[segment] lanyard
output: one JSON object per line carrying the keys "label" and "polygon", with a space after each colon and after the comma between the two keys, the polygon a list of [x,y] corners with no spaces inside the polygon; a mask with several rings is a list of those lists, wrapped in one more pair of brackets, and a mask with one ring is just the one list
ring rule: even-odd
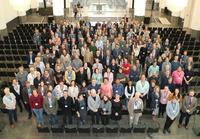
{"label": "lanyard", "polygon": [[188,102],[190,108],[191,102],[191,98],[192,97],[188,96]]}
{"label": "lanyard", "polygon": [[176,105],[177,104],[172,102],[172,107],[173,111],[175,111]]}

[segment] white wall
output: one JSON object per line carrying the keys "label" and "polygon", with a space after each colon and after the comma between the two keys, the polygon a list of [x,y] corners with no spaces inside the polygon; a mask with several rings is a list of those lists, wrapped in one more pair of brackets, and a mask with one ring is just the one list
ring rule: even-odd
{"label": "white wall", "polygon": [[200,11],[200,0],[189,0],[188,3],[187,7],[185,9],[184,24],[184,28],[187,28],[195,30],[200,30],[200,13],[199,15]]}
{"label": "white wall", "polygon": [[[7,23],[12,20],[18,16],[22,16],[26,15],[26,12],[19,12],[15,10],[14,9],[11,5],[9,1],[10,0],[0,0],[0,30],[5,29],[6,27],[6,23]],[[26,10],[30,9],[30,7],[26,7],[28,8]]]}
{"label": "white wall", "polygon": [[[37,9],[39,6],[39,0],[31,0],[31,3],[30,8],[33,9]],[[42,1],[43,1],[44,0],[42,0]]]}
{"label": "white wall", "polygon": [[200,30],[200,0],[194,0],[194,4],[192,10],[193,8],[192,16],[191,17],[191,21],[190,28],[194,30]]}
{"label": "white wall", "polygon": [[3,29],[7,28],[6,27],[6,23],[12,20],[18,16],[17,10],[16,12],[11,5],[10,6],[9,0],[0,0],[0,30]]}

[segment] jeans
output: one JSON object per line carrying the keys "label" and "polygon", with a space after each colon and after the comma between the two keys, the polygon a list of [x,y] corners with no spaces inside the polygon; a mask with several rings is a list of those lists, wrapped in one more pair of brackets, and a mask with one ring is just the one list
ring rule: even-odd
{"label": "jeans", "polygon": [[50,114],[49,116],[48,114],[48,119],[51,126],[54,126],[59,123],[58,122],[57,115],[56,114]]}
{"label": "jeans", "polygon": [[9,122],[11,126],[13,123],[13,118],[16,123],[17,121],[17,116],[16,109],[12,110],[7,110],[9,118]]}
{"label": "jeans", "polygon": [[39,124],[43,124],[44,123],[43,112],[43,108],[39,108],[41,109],[33,109],[34,114],[35,113],[38,125]]}
{"label": "jeans", "polygon": [[127,110],[128,108],[128,103],[130,99],[131,98],[127,98],[126,96],[125,101],[125,105]]}

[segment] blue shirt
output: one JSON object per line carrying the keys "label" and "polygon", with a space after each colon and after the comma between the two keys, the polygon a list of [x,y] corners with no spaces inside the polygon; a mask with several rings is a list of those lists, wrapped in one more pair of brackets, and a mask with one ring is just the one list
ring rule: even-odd
{"label": "blue shirt", "polygon": [[121,97],[124,93],[124,88],[123,84],[120,83],[119,85],[115,84],[113,86],[113,95],[119,94]]}

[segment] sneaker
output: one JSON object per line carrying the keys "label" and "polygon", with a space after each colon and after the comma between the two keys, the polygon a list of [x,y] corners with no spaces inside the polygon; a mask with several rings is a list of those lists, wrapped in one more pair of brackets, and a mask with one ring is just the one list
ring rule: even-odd
{"label": "sneaker", "polygon": [[189,129],[189,127],[187,126],[185,126],[185,129]]}
{"label": "sneaker", "polygon": [[163,133],[164,134],[166,134],[166,130],[164,128]]}
{"label": "sneaker", "polygon": [[13,124],[12,123],[11,128],[15,128],[15,125]]}
{"label": "sneaker", "polygon": [[29,121],[32,117],[33,116],[28,116]]}
{"label": "sneaker", "polygon": [[179,123],[178,128],[181,128],[183,126],[180,124]]}
{"label": "sneaker", "polygon": [[170,129],[167,129],[167,131],[170,135],[171,132]]}

